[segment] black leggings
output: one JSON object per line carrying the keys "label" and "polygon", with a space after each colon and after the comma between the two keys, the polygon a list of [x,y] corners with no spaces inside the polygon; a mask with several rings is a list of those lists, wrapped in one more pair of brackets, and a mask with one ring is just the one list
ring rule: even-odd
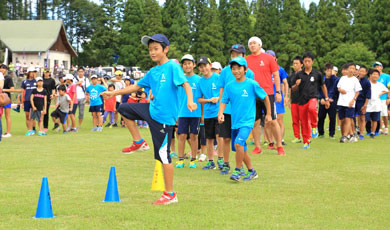
{"label": "black leggings", "polygon": [[43,125],[44,129],[48,129],[49,116],[50,116],[49,112],[50,104],[51,106],[51,101],[49,98],[47,101],[46,113],[43,118]]}

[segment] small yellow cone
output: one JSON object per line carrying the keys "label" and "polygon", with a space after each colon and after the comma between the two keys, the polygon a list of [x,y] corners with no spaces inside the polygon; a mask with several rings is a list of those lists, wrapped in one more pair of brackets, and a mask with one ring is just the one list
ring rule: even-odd
{"label": "small yellow cone", "polygon": [[156,161],[153,178],[151,189],[153,191],[165,191],[165,187],[163,175],[162,169],[162,165],[160,161],[156,160]]}

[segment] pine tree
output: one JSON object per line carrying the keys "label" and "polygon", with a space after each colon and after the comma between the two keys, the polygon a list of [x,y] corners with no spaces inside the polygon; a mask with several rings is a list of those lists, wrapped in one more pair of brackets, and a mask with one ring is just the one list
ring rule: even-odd
{"label": "pine tree", "polygon": [[[309,5],[309,8],[306,13],[305,18],[305,23],[306,39],[305,48],[304,46],[305,51],[315,51],[315,47],[316,41],[315,42],[316,31],[316,27],[315,18],[318,10],[318,6],[313,2]],[[303,54],[299,55],[302,56],[302,55]]]}
{"label": "pine tree", "polygon": [[373,47],[375,50],[377,56],[377,60],[379,60],[383,63],[385,68],[385,72],[390,72],[390,16],[388,10],[390,7],[390,1],[375,0],[373,4],[373,11],[371,23],[371,32],[373,35]]}
{"label": "pine tree", "polygon": [[258,0],[257,4],[256,17],[256,21],[253,33],[261,39],[263,44],[262,47],[265,49],[273,49],[278,42],[278,39],[280,35],[279,29],[280,25],[280,21],[279,10],[281,6],[281,0]]}
{"label": "pine tree", "polygon": [[132,0],[126,2],[124,10],[124,18],[121,23],[120,48],[120,54],[119,63],[128,66],[134,66],[138,65],[138,57],[142,49],[146,49],[141,43],[141,37],[144,35],[141,33],[142,29],[142,25],[144,18],[143,0]]}
{"label": "pine tree", "polygon": [[348,40],[351,40],[353,42],[358,42],[360,41],[364,43],[370,47],[372,47],[372,35],[366,32],[371,30],[371,28],[370,21],[372,13],[370,8],[371,4],[371,0],[354,0],[351,4],[351,9],[353,16],[353,23],[348,33]]}

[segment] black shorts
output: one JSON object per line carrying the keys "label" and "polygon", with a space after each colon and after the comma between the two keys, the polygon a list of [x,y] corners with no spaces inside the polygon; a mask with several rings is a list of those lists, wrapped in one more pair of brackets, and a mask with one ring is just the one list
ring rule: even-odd
{"label": "black shorts", "polygon": [[204,124],[200,124],[200,127],[198,137],[198,149],[202,148],[201,147],[201,146],[205,146],[206,145],[205,130]]}
{"label": "black shorts", "polygon": [[31,102],[29,101],[24,101],[24,111],[26,112],[30,112],[30,111],[32,108]]}
{"label": "black shorts", "polygon": [[149,126],[153,142],[155,159],[158,160],[164,164],[169,164],[172,162],[170,156],[170,148],[173,130],[174,130],[174,125],[168,125],[162,124],[158,122],[151,118],[149,110],[149,103],[128,103],[119,105],[118,111],[121,115],[130,120],[143,120],[147,122]]}
{"label": "black shorts", "polygon": [[65,124],[66,122],[68,113],[65,113],[61,111],[58,109],[57,109],[51,113],[51,116],[55,118],[60,118],[60,120],[61,124]]}
{"label": "black shorts", "polygon": [[121,103],[120,102],[116,102],[116,109],[117,111]]}
{"label": "black shorts", "polygon": [[73,108],[72,111],[69,111],[69,114],[76,114],[77,108],[78,107],[77,104],[73,104]]}
{"label": "black shorts", "polygon": [[200,117],[180,117],[179,120],[178,125],[178,129],[177,133],[180,134],[188,134],[188,133],[197,135],[199,132]]}
{"label": "black shorts", "polygon": [[89,111],[90,112],[102,112],[103,110],[103,106],[102,105],[99,105],[95,106],[90,106]]}
{"label": "black shorts", "polygon": [[204,119],[205,133],[205,138],[208,139],[216,139],[216,135],[219,135],[219,128],[218,119],[216,118],[207,118],[209,119]]}
{"label": "black shorts", "polygon": [[219,125],[219,137],[226,138],[231,138],[231,115],[229,114],[224,114],[224,122],[220,124]]}
{"label": "black shorts", "polygon": [[[258,98],[256,100],[256,121],[259,119],[264,119],[265,115],[267,114],[267,110],[263,100],[262,100]],[[275,99],[274,95],[268,95],[269,100],[270,102],[271,112],[271,116],[272,120],[276,120],[277,117],[275,107]]]}

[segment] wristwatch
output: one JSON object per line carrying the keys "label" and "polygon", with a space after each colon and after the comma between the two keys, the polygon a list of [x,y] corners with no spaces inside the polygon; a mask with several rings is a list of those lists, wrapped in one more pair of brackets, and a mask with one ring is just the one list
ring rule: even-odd
{"label": "wristwatch", "polygon": [[325,101],[328,101],[329,100],[328,96],[326,99],[325,97]]}
{"label": "wristwatch", "polygon": [[277,91],[276,92],[276,93],[281,94],[281,91],[279,90]]}

